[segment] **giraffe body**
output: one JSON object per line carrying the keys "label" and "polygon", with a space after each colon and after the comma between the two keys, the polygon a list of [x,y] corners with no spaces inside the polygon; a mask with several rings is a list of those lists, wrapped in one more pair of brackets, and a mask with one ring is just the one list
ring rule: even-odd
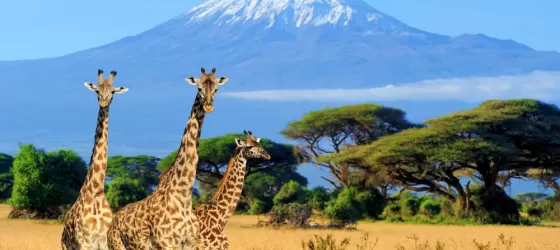
{"label": "giraffe body", "polygon": [[108,244],[110,250],[179,249],[196,249],[196,243],[198,228],[198,222],[192,209],[192,193],[198,162],[198,145],[205,113],[213,112],[213,100],[219,84],[223,85],[228,79],[227,77],[215,78],[215,67],[210,74],[206,74],[202,67],[202,78],[186,77],[187,82],[198,87],[198,92],[191,110],[176,158],[172,166],[162,174],[157,188],[153,193],[141,201],[129,204],[122,208],[114,217],[108,232]]}
{"label": "giraffe body", "polygon": [[198,250],[225,250],[229,248],[229,242],[224,231],[227,222],[235,210],[239,201],[242,191],[244,182],[247,160],[250,158],[261,158],[270,159],[270,155],[259,145],[260,138],[255,138],[251,132],[245,132],[246,140],[235,139],[237,146],[229,162],[223,177],[218,187],[212,197],[212,202],[198,206],[195,210],[195,214],[198,219],[199,224],[198,243]]}
{"label": "giraffe body", "polygon": [[107,156],[108,148],[107,144],[108,136],[109,108],[114,93],[123,93],[129,90],[123,87],[117,88],[113,87],[113,80],[117,71],[112,71],[109,79],[103,79],[103,71],[98,69],[98,84],[97,86],[89,82],[83,83],[87,88],[97,93],[99,105],[100,105],[96,130],[94,145],[87,176],[81,188],[77,199],[65,217],[64,227],[61,239],[62,250],[77,250],[81,249],[108,250],[106,233],[112,218],[112,213],[104,193],[105,172],[107,164]]}

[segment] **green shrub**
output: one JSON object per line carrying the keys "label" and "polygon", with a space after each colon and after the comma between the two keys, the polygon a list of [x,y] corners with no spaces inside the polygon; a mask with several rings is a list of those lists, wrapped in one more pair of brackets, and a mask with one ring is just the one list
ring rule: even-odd
{"label": "green shrub", "polygon": [[255,215],[264,214],[269,211],[272,207],[272,204],[269,202],[261,200],[254,200],[256,201],[252,201],[251,204],[250,208],[248,211],[249,214]]}
{"label": "green shrub", "polygon": [[20,150],[14,158],[12,170],[13,174],[13,180],[12,195],[8,202],[16,208],[26,209],[36,211],[51,211],[65,205],[72,204],[76,199],[86,176],[87,170],[85,162],[73,151],[69,150],[62,150],[47,152],[43,150],[37,149],[31,144],[20,144]]}
{"label": "green shrub", "polygon": [[401,216],[406,217],[408,217],[416,215],[419,209],[420,205],[420,199],[422,198],[415,197],[411,192],[407,191],[406,191],[402,193],[401,194],[399,198],[399,204]]}
{"label": "green shrub", "polygon": [[516,201],[510,197],[502,190],[499,187],[495,186],[494,197],[486,197],[484,187],[476,186],[471,189],[473,194],[471,200],[475,206],[474,215],[476,219],[486,224],[519,224],[519,220],[520,216]]}
{"label": "green shrub", "polygon": [[422,202],[422,203],[419,210],[421,214],[430,218],[433,218],[441,213],[442,208],[442,204],[441,200],[431,199],[427,199]]}
{"label": "green shrub", "polygon": [[309,191],[309,199],[308,203],[312,206],[312,208],[317,210],[319,211],[323,211],[325,207],[327,202],[329,201],[331,197],[327,190],[320,186],[314,188]]}
{"label": "green shrub", "polygon": [[293,203],[305,203],[307,196],[307,190],[303,187],[297,182],[292,180],[284,184],[276,194],[273,199],[273,204],[275,205]]}
{"label": "green shrub", "polygon": [[359,203],[354,199],[357,195],[356,189],[352,188],[344,188],[338,195],[335,199],[329,201],[324,211],[324,215],[328,218],[338,223],[343,224],[353,224],[357,222],[362,216]]}
{"label": "green shrub", "polygon": [[356,197],[356,201],[359,205],[361,211],[363,215],[369,218],[378,219],[385,208],[386,202],[380,191],[375,188],[374,189],[370,189],[358,191]]}

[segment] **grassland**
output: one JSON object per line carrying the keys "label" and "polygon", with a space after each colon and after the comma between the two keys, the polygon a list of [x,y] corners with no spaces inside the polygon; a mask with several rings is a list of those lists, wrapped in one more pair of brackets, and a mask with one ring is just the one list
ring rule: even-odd
{"label": "grassland", "polygon": [[[339,241],[349,237],[351,242],[349,249],[358,249],[354,246],[360,243],[364,233],[369,233],[370,246],[377,240],[375,247],[364,249],[397,250],[409,249],[418,250],[436,249],[441,250],[461,250],[478,249],[482,250],[501,249],[530,250],[549,250],[560,249],[560,229],[556,228],[542,227],[483,226],[458,226],[416,225],[377,223],[359,223],[357,230],[351,231],[329,230],[298,230],[257,228],[253,226],[257,222],[258,218],[254,216],[234,216],[227,227],[227,233],[231,243],[231,250],[269,249],[274,250],[296,250],[301,249],[301,242],[312,238],[316,235],[325,236],[330,234]],[[6,205],[0,205],[0,246],[0,250],[43,250],[60,249],[59,241],[63,226],[56,222],[47,221],[9,220],[5,219],[11,208]],[[505,236],[504,243],[499,242],[498,237],[501,233]],[[437,242],[441,243],[440,248],[436,247]],[[425,245],[427,240],[429,246]],[[509,243],[510,238],[513,242]]]}

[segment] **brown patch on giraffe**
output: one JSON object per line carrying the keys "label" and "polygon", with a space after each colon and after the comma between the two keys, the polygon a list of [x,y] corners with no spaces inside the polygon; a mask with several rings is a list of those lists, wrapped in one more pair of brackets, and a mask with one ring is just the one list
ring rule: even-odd
{"label": "brown patch on giraffe", "polygon": [[92,217],[90,218],[89,218],[85,220],[85,224],[89,226],[93,226],[97,224],[97,219]]}

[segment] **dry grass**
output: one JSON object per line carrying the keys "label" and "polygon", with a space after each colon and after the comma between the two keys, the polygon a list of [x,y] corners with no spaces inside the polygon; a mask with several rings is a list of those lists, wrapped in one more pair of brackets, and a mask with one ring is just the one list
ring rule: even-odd
{"label": "dry grass", "polygon": [[[369,233],[371,244],[378,240],[376,247],[365,249],[396,250],[408,249],[417,250],[435,249],[440,250],[467,250],[471,249],[486,250],[500,249],[531,250],[547,250],[560,249],[560,229],[539,227],[483,226],[449,226],[427,225],[411,225],[376,223],[360,223],[356,231],[268,229],[252,227],[258,221],[256,216],[234,216],[227,227],[227,233],[231,243],[231,250],[263,249],[286,250],[300,250],[302,241],[313,239],[314,235],[325,236],[330,234],[339,242],[346,238],[350,238],[350,249],[358,249],[354,246],[360,243],[364,233]],[[62,226],[53,222],[16,220],[9,220],[5,219],[10,210],[8,206],[0,205],[0,223],[0,250],[32,250],[60,249],[59,241],[62,230]],[[505,234],[504,243],[496,243],[500,234]],[[507,248],[509,237],[513,239],[512,248]],[[437,241],[444,248],[436,248]],[[501,244],[500,248],[493,247]],[[424,244],[428,240],[428,247]],[[490,242],[491,246],[486,245]]]}

